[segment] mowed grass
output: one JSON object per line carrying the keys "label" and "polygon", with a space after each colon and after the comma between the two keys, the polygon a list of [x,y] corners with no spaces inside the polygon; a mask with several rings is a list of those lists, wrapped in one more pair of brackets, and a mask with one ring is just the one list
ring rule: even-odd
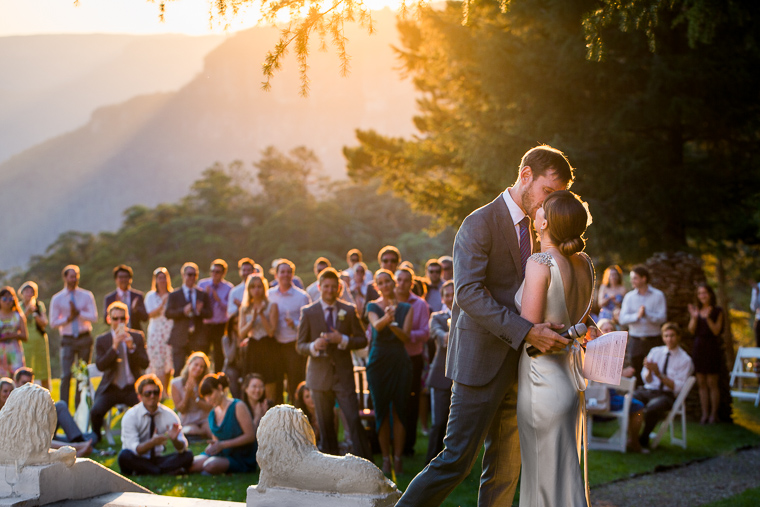
{"label": "mowed grass", "polygon": [[[687,423],[688,446],[686,450],[670,445],[668,433],[658,448],[648,455],[599,451],[590,451],[589,456],[589,479],[592,487],[637,474],[651,472],[658,468],[685,463],[697,459],[725,454],[742,447],[760,445],[760,409],[748,402],[734,402],[734,424],[720,424],[709,426],[702,426],[695,422]],[[245,502],[247,487],[258,483],[258,473],[210,477],[195,475],[172,477],[155,477],[145,476],[131,477],[134,481],[158,494],[230,501]],[[482,459],[482,451],[472,471],[442,505],[449,507],[468,507],[477,505],[477,492]],[[415,456],[404,460],[405,473],[397,477],[398,488],[403,491],[415,476],[426,464],[424,458],[427,447],[427,438],[419,432],[415,449]],[[736,503],[722,503],[710,504],[715,506],[732,505],[758,505],[759,489],[754,489],[736,497]],[[93,454],[92,459],[118,472],[116,457],[120,448],[120,443],[117,435],[112,457]],[[191,444],[191,450],[196,454],[202,453],[206,443],[199,442]],[[104,438],[97,448],[101,452],[110,448]],[[53,381],[53,397],[58,395],[58,381]],[[375,455],[375,464],[381,465],[381,456]],[[113,421],[117,428],[120,423],[120,416]],[[600,431],[604,431],[604,426],[596,424]],[[170,400],[166,405],[173,406]]]}

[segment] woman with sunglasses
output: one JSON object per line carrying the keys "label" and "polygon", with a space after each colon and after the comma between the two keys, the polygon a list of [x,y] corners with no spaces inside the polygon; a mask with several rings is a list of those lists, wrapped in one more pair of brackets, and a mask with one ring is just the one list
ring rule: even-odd
{"label": "woman with sunglasses", "polygon": [[[168,342],[174,322],[165,316],[166,307],[169,295],[172,291],[171,281],[168,271],[165,267],[160,267],[153,271],[151,291],[145,295],[145,306],[150,318],[147,330],[147,351],[152,372],[158,376],[164,386],[169,386],[173,370],[173,361],[172,350]],[[164,397],[168,397],[168,393],[164,393]]]}
{"label": "woman with sunglasses", "polygon": [[0,377],[12,377],[14,371],[25,365],[23,347],[20,341],[27,341],[28,335],[25,315],[20,309],[19,303],[13,288],[9,286],[0,288]]}

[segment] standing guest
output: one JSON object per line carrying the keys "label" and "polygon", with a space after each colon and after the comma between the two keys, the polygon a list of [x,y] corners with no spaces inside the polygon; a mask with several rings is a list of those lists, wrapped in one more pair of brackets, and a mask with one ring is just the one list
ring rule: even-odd
{"label": "standing guest", "polygon": [[[644,429],[639,438],[639,443],[642,449],[648,449],[650,434],[659,420],[663,420],[671,408],[683,385],[694,370],[694,366],[690,357],[679,345],[681,337],[680,327],[676,323],[668,322],[662,326],[662,334],[665,345],[652,348],[646,357],[642,373],[644,385],[634,391],[633,397],[644,404]],[[638,435],[640,419],[632,418],[631,423],[634,427],[630,430],[632,435]]]}
{"label": "standing guest", "polygon": [[149,361],[142,331],[128,329],[129,319],[128,307],[125,303],[116,301],[107,308],[107,320],[111,326],[111,330],[99,336],[95,343],[97,368],[104,374],[96,392],[90,415],[95,439],[99,441],[104,417],[112,407],[118,404],[135,405],[139,402],[135,389],[135,381],[149,365]]}
{"label": "standing guest", "polygon": [[316,413],[316,407],[310,390],[307,386],[306,382],[304,381],[297,386],[295,401],[294,406],[304,412],[314,432],[316,441],[319,442],[321,438],[321,433],[318,419]]}
{"label": "standing guest", "polygon": [[198,274],[198,265],[192,262],[188,262],[183,265],[181,270],[183,281],[182,286],[170,293],[166,306],[165,316],[174,322],[170,335],[169,342],[172,348],[174,373],[181,371],[185,363],[186,358],[194,351],[203,350],[206,345],[204,319],[213,317],[213,311],[207,293],[195,287]]}
{"label": "standing guest", "polygon": [[181,371],[180,375],[171,381],[171,395],[175,409],[178,414],[185,435],[201,436],[207,438],[211,438],[211,432],[208,423],[208,417],[211,407],[200,395],[199,387],[203,377],[209,373],[210,361],[204,352],[198,351],[190,355]]}
{"label": "standing guest", "polygon": [[[277,267],[284,261],[288,259],[278,258],[272,261],[272,266],[269,272],[274,278],[270,284],[270,288],[276,287],[279,283],[277,277]],[[302,280],[299,276],[295,275],[291,279],[291,284],[297,288],[305,291],[305,286]]]}
{"label": "standing guest", "polygon": [[51,373],[48,336],[46,332],[48,321],[46,310],[44,303],[38,299],[38,285],[32,281],[26,281],[19,289],[19,293],[22,299],[22,306],[27,322],[27,333],[28,339],[24,347],[24,356],[26,365],[35,371],[39,372],[38,379],[43,387],[49,390],[50,386]]}
{"label": "standing guest", "polygon": [[372,453],[361,423],[355,387],[351,350],[365,347],[367,342],[354,305],[338,300],[343,289],[338,272],[332,268],[326,268],[320,273],[318,281],[320,298],[314,303],[302,309],[298,331],[297,351],[303,355],[308,356],[306,380],[315,404],[318,424],[322,430],[320,444],[323,453],[339,455],[338,439],[335,429],[334,411],[336,399],[346,421],[346,430],[354,447],[353,452],[356,456],[371,459]]}
{"label": "standing guest", "polygon": [[422,386],[422,377],[424,365],[423,351],[429,338],[429,320],[430,312],[426,301],[412,293],[411,289],[414,278],[414,272],[407,267],[396,271],[396,286],[395,291],[396,299],[401,303],[407,303],[412,306],[413,314],[412,329],[409,335],[409,339],[404,345],[412,364],[412,382],[407,411],[407,418],[404,425],[406,429],[406,439],[403,453],[407,456],[413,456],[419,415],[419,409]]}
{"label": "standing guest", "polygon": [[445,363],[449,336],[451,313],[450,309],[454,299],[454,283],[452,279],[443,283],[440,291],[442,303],[440,311],[432,314],[430,318],[430,335],[436,346],[435,354],[429,372],[426,383],[430,390],[432,419],[426,461],[429,462],[443,450],[443,444],[449,413],[452,381],[445,376]]}
{"label": "standing guest", "polygon": [[599,318],[608,319],[613,320],[616,309],[620,309],[627,291],[623,283],[622,270],[618,265],[611,265],[604,272],[602,282],[599,288],[598,299],[598,305],[600,309]]}
{"label": "standing guest", "polygon": [[[353,266],[353,277],[350,282],[351,294],[359,315],[364,315],[364,311],[367,301],[367,289],[371,282],[371,274],[365,263],[359,262]],[[370,274],[370,279],[368,283],[365,275]]]}
{"label": "standing guest", "polygon": [[268,300],[278,305],[278,324],[275,337],[278,343],[278,355],[271,359],[276,362],[279,368],[276,378],[277,386],[277,396],[274,400],[278,403],[282,402],[282,381],[283,373],[287,378],[288,400],[294,400],[296,386],[305,379],[305,358],[296,351],[297,331],[301,309],[311,303],[311,299],[306,292],[294,286],[292,282],[295,271],[295,265],[287,259],[280,259],[275,269],[278,285],[268,290]]}
{"label": "standing guest", "polygon": [[171,347],[168,342],[174,322],[165,316],[169,295],[173,290],[169,273],[165,267],[160,267],[153,271],[151,289],[145,297],[144,305],[149,317],[147,344],[147,351],[152,372],[158,376],[163,386],[168,386],[173,373],[173,359]]}
{"label": "standing guest", "polygon": [[240,308],[238,323],[239,349],[245,360],[246,369],[244,373],[256,373],[264,379],[266,394],[268,399],[276,399],[278,367],[274,360],[279,355],[279,346],[275,337],[279,316],[279,309],[277,304],[269,301],[268,295],[269,289],[267,279],[261,274],[253,274],[248,279],[245,292]]}
{"label": "standing guest", "polygon": [[228,319],[231,319],[237,315],[239,308],[242,302],[245,291],[245,285],[249,276],[255,272],[258,272],[263,275],[263,271],[254,269],[256,265],[252,258],[245,257],[238,260],[238,266],[240,279],[240,283],[233,288],[228,296],[227,315]]}
{"label": "standing guest", "polygon": [[438,260],[441,266],[442,270],[442,277],[444,281],[453,280],[453,258],[450,256],[441,256]]}
{"label": "standing guest", "polygon": [[[92,323],[97,321],[97,309],[93,293],[79,287],[80,273],[79,267],[75,265],[68,265],[62,269],[62,275],[64,282],[64,289],[54,295],[51,300],[50,307],[50,326],[58,329],[61,337],[61,368],[62,372],[59,399],[68,404],[71,375],[71,368],[77,358],[89,364],[91,357],[93,341],[91,334],[92,330]],[[79,391],[76,389],[75,404],[79,404]]]}
{"label": "standing guest", "polygon": [[[122,475],[174,475],[187,472],[193,464],[193,454],[188,449],[188,442],[182,431],[180,421],[176,413],[161,403],[163,387],[158,377],[152,373],[141,377],[137,380],[135,386],[140,403],[129,409],[123,417],[121,425],[122,449],[118,456],[118,462]],[[167,441],[171,441],[176,452],[166,454]]]}
{"label": "standing guest", "polygon": [[[366,264],[363,263],[363,253],[358,249],[355,248],[348,251],[346,258],[348,267],[342,274],[342,277],[348,281],[350,291],[353,295],[359,284],[365,286],[372,284],[373,279],[373,275],[367,268]],[[361,279],[356,278],[355,271],[358,264],[362,264],[364,268],[364,273]]]}
{"label": "standing guest", "polygon": [[200,392],[205,401],[213,407],[208,418],[214,440],[207,446],[203,454],[195,457],[191,471],[215,475],[226,473],[247,473],[256,471],[256,436],[251,415],[244,402],[228,397],[225,390],[230,385],[224,373],[206,375],[201,383]]}
{"label": "standing guest", "polygon": [[756,341],[756,345],[760,348],[760,282],[758,282],[753,285],[751,293],[751,298],[750,307],[754,314],[754,329]]}
{"label": "standing guest", "polygon": [[620,315],[620,325],[628,325],[629,338],[626,350],[626,362],[634,368],[636,377],[643,382],[641,375],[644,359],[652,348],[661,343],[660,328],[667,318],[667,308],[664,294],[659,290],[649,285],[650,274],[647,268],[642,265],[637,265],[631,271],[630,278],[633,289],[625,295],[622,303]]}
{"label": "standing guest", "polygon": [[214,348],[211,357],[216,371],[221,371],[224,363],[224,355],[222,345],[222,338],[225,334],[227,322],[227,311],[229,295],[234,286],[224,278],[229,267],[223,259],[215,259],[211,264],[210,268],[211,276],[198,282],[198,288],[207,292],[213,313],[212,317],[203,319],[206,330],[206,349],[200,349],[209,354],[209,349]]}
{"label": "standing guest", "polygon": [[0,376],[11,377],[15,370],[24,366],[24,349],[21,342],[27,340],[28,336],[27,324],[24,312],[22,311],[13,288],[9,286],[0,288]]}
{"label": "standing guest", "polygon": [[[314,264],[314,272],[316,280],[306,288],[306,291],[309,295],[312,301],[316,301],[320,298],[319,284],[318,280],[320,274],[324,269],[332,267],[330,260],[324,257],[319,257]],[[339,283],[342,287],[342,295],[344,300],[354,305],[354,301],[348,285],[342,278]]]}
{"label": "standing guest", "polygon": [[[394,459],[394,469],[397,475],[402,472],[402,453],[404,448],[409,395],[412,385],[412,363],[405,349],[405,344],[409,343],[414,319],[414,310],[410,304],[397,301],[395,291],[396,281],[392,272],[381,268],[375,274],[375,283],[382,297],[366,305],[371,325],[371,346],[366,369],[367,379],[376,417],[376,428],[383,458],[383,473],[389,473],[391,469],[390,455],[392,451]],[[391,417],[393,421],[393,441],[391,444]]]}
{"label": "standing guest", "polygon": [[431,259],[426,262],[426,272],[427,278],[426,285],[427,292],[425,298],[431,312],[438,312],[442,309],[441,288],[444,282],[441,277],[442,269],[440,262],[436,259]]}
{"label": "standing guest", "polygon": [[116,285],[116,290],[106,295],[104,299],[104,322],[107,318],[105,312],[112,302],[119,301],[125,303],[129,310],[129,319],[131,328],[142,332],[142,327],[141,322],[149,320],[149,316],[144,303],[144,296],[142,292],[132,289],[133,271],[131,267],[123,264],[120,264],[113,269],[113,274]]}
{"label": "standing guest", "polygon": [[[380,269],[386,269],[392,273],[396,272],[402,259],[399,249],[391,245],[386,245],[378,252],[378,262],[380,266]],[[371,284],[367,290],[367,301],[372,301],[380,297],[378,289],[375,284]]]}
{"label": "standing guest", "polygon": [[691,355],[694,363],[702,412],[701,424],[714,424],[717,420],[717,415],[720,402],[720,393],[718,383],[718,375],[720,371],[720,362],[724,357],[721,340],[725,319],[724,313],[721,307],[716,306],[716,298],[714,290],[707,283],[700,283],[697,288],[697,305],[689,304],[688,309],[690,316],[687,330],[695,336]]}
{"label": "standing guest", "polygon": [[274,406],[274,402],[266,397],[265,384],[263,377],[255,372],[246,376],[243,382],[242,389],[242,399],[245,403],[251,413],[253,424],[255,434],[261,420],[268,410]]}

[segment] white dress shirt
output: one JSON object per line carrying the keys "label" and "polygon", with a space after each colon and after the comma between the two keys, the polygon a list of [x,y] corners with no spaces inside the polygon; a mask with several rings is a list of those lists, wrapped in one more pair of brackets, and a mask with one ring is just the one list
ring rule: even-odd
{"label": "white dress shirt", "polygon": [[[150,440],[154,436],[150,434],[150,421],[149,413],[142,402],[128,410],[123,417],[121,435],[123,449],[137,453],[137,446]],[[176,413],[159,402],[154,420],[157,434],[163,434],[169,431],[174,423],[180,424],[180,420]],[[182,443],[182,448],[176,450],[181,452],[187,448],[188,444],[185,435],[180,431],[177,440]],[[156,456],[161,455],[165,449],[164,444],[154,447]],[[149,457],[150,450],[140,456]]]}
{"label": "white dress shirt", "polygon": [[[308,294],[303,290],[293,285],[287,291],[281,292],[279,287],[270,288],[268,292],[268,297],[269,301],[278,305],[279,315],[275,337],[279,343],[291,343],[297,341],[297,330],[300,319],[300,312],[302,307],[309,305],[312,301]],[[285,319],[289,316],[294,321],[294,328],[288,326]]]}
{"label": "white dress shirt", "polygon": [[[624,325],[628,325],[629,334],[633,337],[650,337],[659,336],[661,333],[660,326],[667,320],[667,308],[665,296],[661,291],[648,285],[647,292],[643,295],[639,293],[638,289],[634,289],[626,294],[622,302],[619,320],[620,324]],[[643,305],[645,308],[645,315],[641,318],[638,317],[639,308]]]}
{"label": "white dress shirt", "polygon": [[[72,322],[67,322],[71,312],[70,306],[71,292],[66,287],[52,297],[50,307],[50,325],[54,328],[59,328],[59,331],[62,336],[68,336],[72,335]],[[97,321],[98,315],[94,296],[90,291],[77,287],[74,291],[74,298],[75,304],[80,313],[77,318],[79,331],[78,334],[85,334],[92,331],[92,322]]]}
{"label": "white dress shirt", "polygon": [[[670,353],[667,370],[668,371],[662,375],[674,381],[674,394],[678,395],[685,382],[694,370],[694,366],[691,357],[679,346],[672,350],[668,350],[667,346],[661,346],[651,349],[644,362],[655,362],[662,374],[664,368],[667,354]],[[652,375],[652,382],[646,381],[650,371],[645,366],[642,370],[641,375],[645,382],[644,387],[650,390],[662,390],[669,391],[670,389],[662,383],[658,376]]]}
{"label": "white dress shirt", "polygon": [[235,302],[236,299],[242,303],[245,291],[245,282],[241,282],[232,289],[229,294],[227,306],[227,315],[228,319],[230,318],[239,311],[239,306]]}
{"label": "white dress shirt", "polygon": [[[508,189],[503,192],[503,198],[507,206],[514,224],[515,229],[518,242],[518,247],[520,240],[520,222],[527,216],[526,214],[513,199]],[[531,252],[532,250],[532,244],[531,246]]]}

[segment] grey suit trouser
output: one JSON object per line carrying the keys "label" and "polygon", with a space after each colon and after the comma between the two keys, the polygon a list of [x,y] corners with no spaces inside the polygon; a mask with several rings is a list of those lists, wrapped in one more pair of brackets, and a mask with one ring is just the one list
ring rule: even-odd
{"label": "grey suit trouser", "polygon": [[310,390],[314,401],[317,420],[320,430],[320,449],[323,453],[335,455],[339,455],[339,449],[335,425],[334,411],[336,398],[339,406],[343,412],[348,427],[344,429],[350,438],[353,446],[352,453],[357,456],[372,460],[372,454],[370,444],[360,420],[358,402],[354,386],[344,386],[337,381],[332,390]]}
{"label": "grey suit trouser", "polygon": [[517,366],[519,355],[513,351],[507,357],[497,374],[487,385],[475,387],[453,382],[450,413],[444,443],[444,450],[421,472],[411,482],[396,507],[428,507],[439,506],[445,499],[469,474],[484,443],[485,451],[477,506],[508,506],[512,504],[520,472],[520,449],[516,415],[517,393]]}

